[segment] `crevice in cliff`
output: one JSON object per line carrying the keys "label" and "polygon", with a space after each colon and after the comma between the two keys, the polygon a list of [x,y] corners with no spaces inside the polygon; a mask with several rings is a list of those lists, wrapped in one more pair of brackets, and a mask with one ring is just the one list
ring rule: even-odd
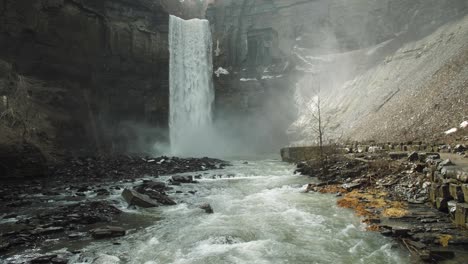
{"label": "crevice in cliff", "polygon": [[106,16],[91,8],[84,5],[81,1],[75,0],[65,0],[64,2],[72,5],[87,13],[90,13],[102,19],[107,20]]}
{"label": "crevice in cliff", "polygon": [[236,45],[235,50],[234,63],[235,65],[239,65],[240,63],[239,59],[241,54],[239,54],[240,52],[240,45],[243,28],[243,22],[244,18],[243,15],[245,12],[247,6],[248,0],[243,0],[241,10],[238,21],[238,26],[236,34],[235,45]]}

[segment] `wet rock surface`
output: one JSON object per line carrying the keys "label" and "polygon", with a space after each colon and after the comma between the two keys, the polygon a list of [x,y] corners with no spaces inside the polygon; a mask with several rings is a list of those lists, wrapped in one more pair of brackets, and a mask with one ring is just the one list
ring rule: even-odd
{"label": "wet rock surface", "polygon": [[[125,200],[131,205],[141,206],[146,202],[154,207],[173,205],[177,203],[170,197],[170,193],[177,193],[167,185],[168,177],[158,177],[178,173],[219,169],[229,164],[220,160],[207,158],[193,159],[184,159],[173,157],[160,157],[156,158],[124,156],[115,157],[97,157],[71,158],[62,163],[49,167],[49,172],[46,176],[27,180],[23,179],[5,182],[0,187],[0,253],[6,257],[18,254],[29,248],[41,248],[49,244],[71,243],[75,241],[86,241],[94,239],[107,239],[123,236],[127,233],[126,226],[132,217],[126,217],[127,213],[122,212],[118,200]],[[67,263],[68,255],[49,255],[45,249],[45,255],[34,255],[27,260],[31,263]],[[193,177],[184,176],[180,179],[192,179],[181,183],[193,182]]]}
{"label": "wet rock surface", "polygon": [[440,153],[409,152],[404,155],[392,152],[379,154],[371,153],[360,153],[341,155],[323,166],[316,161],[301,162],[297,166],[297,171],[303,174],[318,177],[321,183],[310,183],[305,192],[314,191],[324,193],[339,194],[338,206],[354,209],[367,225],[367,229],[371,231],[379,231],[382,235],[393,237],[398,240],[415,256],[424,262],[439,263],[451,259],[455,261],[465,260],[468,255],[468,232],[465,228],[465,222],[468,216],[464,200],[463,186],[460,182],[460,178],[446,173],[447,169],[462,170],[463,166],[458,166],[448,158],[442,159]]}
{"label": "wet rock surface", "polygon": [[17,218],[13,226],[0,225],[1,231],[0,242],[3,252],[20,250],[20,249],[39,245],[45,241],[51,239],[64,238],[68,236],[70,238],[77,238],[80,236],[73,233],[85,230],[91,225],[102,223],[110,223],[122,212],[108,202],[104,201],[87,201],[67,206],[61,206],[54,208],[32,211],[31,214],[24,214],[21,218]]}
{"label": "wet rock surface", "polygon": [[207,213],[210,214],[214,213],[214,212],[210,204],[206,203],[204,204],[202,204],[198,207],[203,210]]}
{"label": "wet rock surface", "polygon": [[90,235],[91,234],[93,238],[100,239],[114,237],[125,236],[126,232],[126,230],[120,227],[112,226],[107,226],[105,227],[97,228],[90,231]]}

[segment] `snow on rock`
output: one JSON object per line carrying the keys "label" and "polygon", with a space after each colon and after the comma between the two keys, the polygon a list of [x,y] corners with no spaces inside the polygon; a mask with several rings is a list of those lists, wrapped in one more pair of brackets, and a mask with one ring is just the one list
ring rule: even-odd
{"label": "snow on rock", "polygon": [[243,82],[252,81],[257,81],[257,79],[255,78],[242,78],[239,80]]}
{"label": "snow on rock", "polygon": [[230,73],[227,70],[221,67],[220,67],[214,72],[217,77],[220,77],[220,75],[227,75]]}
{"label": "snow on rock", "polygon": [[444,132],[446,135],[447,135],[457,132],[457,128],[452,128]]}
{"label": "snow on rock", "polygon": [[265,75],[260,78],[263,80],[278,78],[280,78],[284,75],[279,75],[273,76],[269,75]]}
{"label": "snow on rock", "polygon": [[467,128],[468,126],[468,121],[464,121],[460,124],[460,128]]}

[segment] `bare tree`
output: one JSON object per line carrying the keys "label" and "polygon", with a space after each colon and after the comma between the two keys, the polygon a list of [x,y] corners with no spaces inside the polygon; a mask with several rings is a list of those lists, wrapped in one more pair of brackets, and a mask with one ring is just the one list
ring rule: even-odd
{"label": "bare tree", "polygon": [[328,122],[328,120],[324,119],[323,114],[322,102],[321,93],[321,85],[319,80],[318,82],[318,87],[316,90],[316,96],[313,98],[312,103],[311,113],[312,121],[316,124],[312,124],[311,128],[317,137],[318,142],[320,159],[321,167],[325,168],[326,157],[325,153],[324,148],[325,133]]}
{"label": "bare tree", "polygon": [[28,137],[35,128],[34,125],[35,121],[40,115],[34,110],[34,106],[31,100],[30,96],[28,92],[28,86],[30,85],[25,77],[19,75],[16,85],[13,91],[7,96],[5,95],[4,97],[7,103],[4,111],[0,113],[0,120],[4,120],[8,123],[10,127],[15,127],[19,128],[22,140],[27,141]]}

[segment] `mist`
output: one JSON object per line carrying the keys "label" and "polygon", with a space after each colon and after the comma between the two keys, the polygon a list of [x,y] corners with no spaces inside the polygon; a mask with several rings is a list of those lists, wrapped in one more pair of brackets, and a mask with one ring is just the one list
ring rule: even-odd
{"label": "mist", "polygon": [[[226,26],[229,18],[218,15],[215,21],[211,21],[213,62],[211,73],[214,87],[214,98],[211,103],[212,112],[211,125],[203,129],[191,128],[184,140],[185,150],[181,152],[168,151],[169,142],[153,143],[158,148],[152,152],[176,155],[224,157],[266,155],[276,154],[281,147],[289,145],[308,145],[317,143],[317,136],[314,130],[317,124],[313,117],[315,101],[320,97],[323,117],[326,121],[325,138],[327,143],[350,140],[359,122],[374,114],[366,109],[377,109],[398,91],[397,85],[391,86],[387,78],[373,79],[365,76],[374,75],[377,70],[383,76],[389,59],[404,46],[431,35],[443,24],[451,20],[455,21],[466,14],[466,8],[459,3],[440,1],[427,12],[436,14],[432,20],[419,12],[422,2],[416,2],[405,11],[412,16],[402,18],[402,11],[389,9],[386,13],[379,14],[382,4],[372,1],[302,1],[290,7],[265,7],[266,14],[277,14],[273,18],[257,17],[248,25],[240,23],[237,36]],[[205,11],[209,3],[224,8],[236,8],[234,1],[182,1],[185,8],[194,12]],[[369,91],[359,90],[359,86],[389,87],[389,91],[382,90],[381,97],[369,97]],[[444,15],[437,13],[437,8],[444,8],[451,11]],[[212,74],[221,67],[227,72],[222,74]],[[140,148],[139,142],[132,149]],[[247,2],[247,8],[255,2]]]}

